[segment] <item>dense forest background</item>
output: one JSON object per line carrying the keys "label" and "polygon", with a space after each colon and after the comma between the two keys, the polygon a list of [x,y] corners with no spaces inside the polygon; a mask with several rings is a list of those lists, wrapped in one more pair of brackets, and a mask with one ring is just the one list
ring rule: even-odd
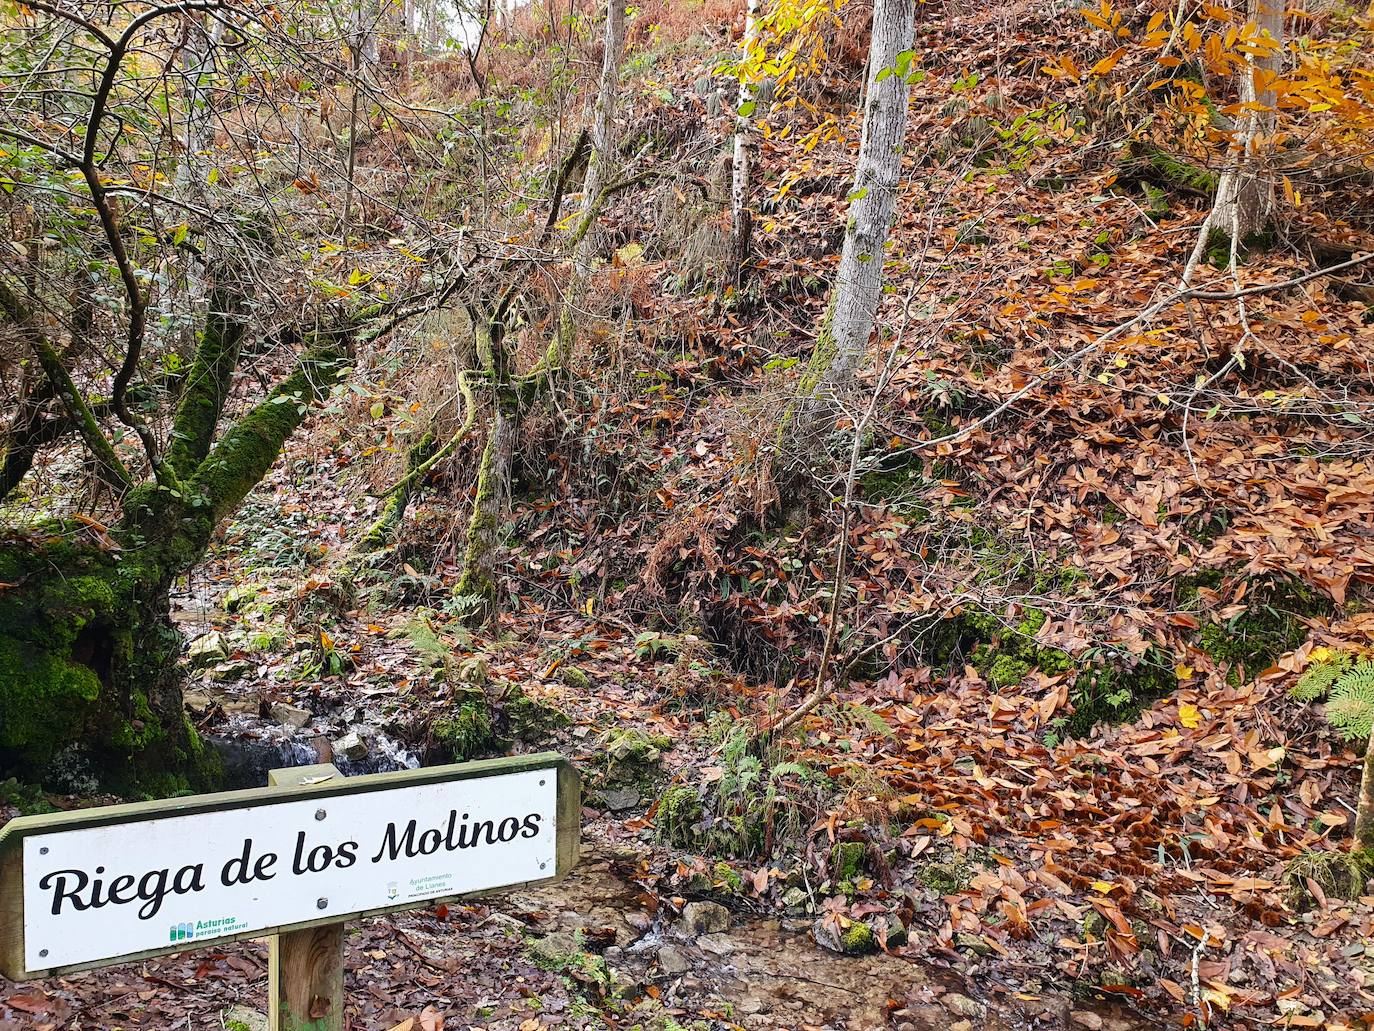
{"label": "dense forest background", "polygon": [[[586,829],[660,916],[696,899],[780,918],[830,953],[921,959],[960,974],[951,1020],[1062,1020],[1102,1027],[1114,1004],[1200,1026],[1356,1027],[1374,1007],[1369,876],[1374,873],[1374,612],[1374,465],[1374,8],[1338,0],[1136,0],[1130,3],[711,0],[498,4],[0,1],[0,778],[0,820],[22,810],[258,784],[271,766],[333,760],[349,773],[556,746],[587,773]],[[553,960],[580,1026],[739,1026],[661,981],[671,963],[600,940],[582,932]],[[938,993],[890,999],[877,1020],[915,1027]],[[0,997],[0,1026],[36,1012]],[[755,1006],[747,1027],[791,1026]]]}

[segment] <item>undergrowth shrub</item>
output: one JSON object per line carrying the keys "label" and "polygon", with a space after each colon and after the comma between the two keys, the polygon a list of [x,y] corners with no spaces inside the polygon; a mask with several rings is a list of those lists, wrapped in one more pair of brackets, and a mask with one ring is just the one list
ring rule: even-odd
{"label": "undergrowth shrub", "polygon": [[1290,696],[1299,701],[1312,702],[1325,698],[1324,717],[1342,739],[1358,741],[1367,740],[1374,729],[1374,657],[1356,658],[1352,653],[1318,649],[1312,654],[1315,660],[1290,690]]}

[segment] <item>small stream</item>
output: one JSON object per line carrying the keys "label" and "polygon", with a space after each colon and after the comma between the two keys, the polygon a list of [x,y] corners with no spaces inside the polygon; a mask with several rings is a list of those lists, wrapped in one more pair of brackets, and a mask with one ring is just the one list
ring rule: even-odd
{"label": "small stream", "polygon": [[[259,725],[240,727],[240,733],[230,736],[220,733],[205,737],[206,742],[220,759],[224,770],[224,790],[266,786],[271,770],[332,762],[345,777],[418,768],[420,761],[399,743],[384,734],[371,733],[367,739],[369,750],[365,756],[352,759],[333,750],[326,735],[282,732],[286,728]],[[372,729],[364,724],[350,726],[350,732],[362,734]]]}
{"label": "small stream", "polygon": [[[588,842],[579,865],[559,884],[493,897],[493,906],[534,924],[539,933],[615,930],[615,943],[603,955],[620,985],[655,985],[665,1005],[678,1004],[690,1013],[716,1009],[731,1013],[734,1024],[753,1031],[809,1027],[831,1031],[1031,1031],[1035,1029],[1122,1031],[1157,1031],[1161,1023],[1109,1003],[1072,999],[1065,993],[983,995],[957,972],[896,955],[843,956],[818,947],[804,927],[770,917],[734,912],[728,931],[693,936],[680,931],[671,908],[616,873],[623,865]],[[664,962],[670,949],[677,967]]]}

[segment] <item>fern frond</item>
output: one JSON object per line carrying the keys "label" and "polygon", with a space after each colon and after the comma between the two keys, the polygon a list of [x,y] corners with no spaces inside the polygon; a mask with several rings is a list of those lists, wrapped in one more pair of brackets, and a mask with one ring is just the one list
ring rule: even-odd
{"label": "fern frond", "polygon": [[1354,656],[1347,652],[1334,652],[1328,660],[1311,664],[1288,693],[1296,700],[1306,702],[1315,701],[1325,696],[1331,688],[1354,664]]}
{"label": "fern frond", "polygon": [[1366,659],[1355,664],[1332,685],[1325,713],[1328,721],[1346,739],[1367,739],[1374,725],[1374,660]]}
{"label": "fern frond", "polygon": [[769,772],[770,781],[776,781],[788,776],[796,776],[804,779],[809,773],[808,767],[798,762],[792,761],[786,761],[774,765]]}
{"label": "fern frond", "polygon": [[880,714],[868,707],[853,701],[849,706],[861,724],[872,733],[888,737],[894,736],[895,732],[890,723]]}

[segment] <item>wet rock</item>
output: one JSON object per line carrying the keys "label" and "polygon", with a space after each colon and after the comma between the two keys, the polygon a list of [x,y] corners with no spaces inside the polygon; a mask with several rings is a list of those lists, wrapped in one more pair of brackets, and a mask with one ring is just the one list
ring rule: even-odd
{"label": "wet rock", "polygon": [[354,761],[365,758],[369,751],[369,746],[357,732],[350,732],[332,742],[332,748],[335,755],[339,755],[349,760]]}
{"label": "wet rock", "polygon": [[691,967],[691,962],[683,951],[671,945],[664,945],[659,950],[657,959],[659,968],[662,973],[673,976],[687,972]]}
{"label": "wet rock", "polygon": [[310,738],[309,747],[313,748],[317,754],[319,763],[333,763],[335,759],[333,746],[328,738],[322,734]]}
{"label": "wet rock", "polygon": [[641,801],[641,792],[632,787],[609,789],[602,792],[601,797],[606,809],[612,812],[623,812],[637,807]]}
{"label": "wet rock", "polygon": [[982,1016],[984,1008],[981,1004],[967,996],[957,993],[948,993],[941,1000],[946,1010],[958,1017],[977,1018]]}
{"label": "wet rock", "polygon": [[214,666],[210,672],[210,679],[217,682],[230,682],[239,680],[252,674],[255,670],[254,664],[246,660],[231,660]]}
{"label": "wet rock", "polygon": [[724,932],[728,930],[730,925],[730,911],[725,907],[717,903],[704,901],[689,902],[684,908],[678,924],[679,931],[685,935],[692,936]]}
{"label": "wet rock", "polygon": [[787,911],[792,914],[800,914],[805,912],[809,898],[807,892],[799,887],[791,887],[782,895],[782,902]]}
{"label": "wet rock", "polygon": [[736,946],[725,933],[702,935],[697,943],[703,952],[720,957],[725,957],[736,951]]}
{"label": "wet rock", "polygon": [[281,702],[272,705],[270,712],[272,718],[282,725],[289,726],[299,729],[309,725],[313,719],[313,715],[309,710]]}
{"label": "wet rock", "polygon": [[191,642],[188,651],[188,658],[193,668],[202,668],[224,660],[228,655],[227,645],[220,631],[210,631]]}

